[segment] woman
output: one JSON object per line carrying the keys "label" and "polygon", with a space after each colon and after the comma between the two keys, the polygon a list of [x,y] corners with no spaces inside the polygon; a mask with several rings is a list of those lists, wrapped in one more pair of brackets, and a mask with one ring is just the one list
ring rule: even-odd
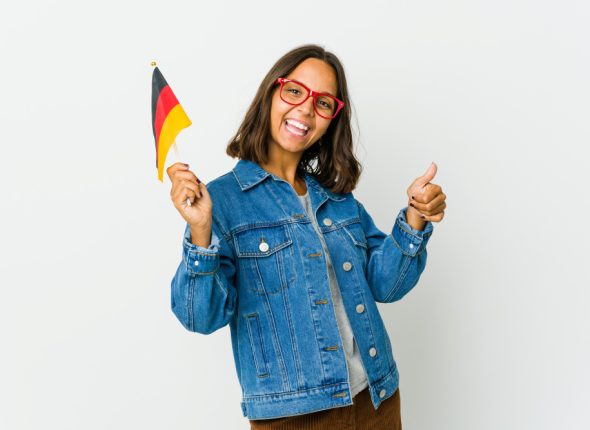
{"label": "woman", "polygon": [[426,264],[426,246],[435,222],[443,220],[446,197],[439,186],[429,183],[437,170],[434,162],[423,176],[417,178],[408,188],[409,207],[401,209],[389,235],[379,230],[361,203],[351,194],[360,176],[360,165],[354,156],[350,119],[350,104],[343,67],[335,55],[316,45],[305,45],[288,52],[273,66],[264,79],[238,131],[227,147],[227,154],[240,159],[232,170],[205,185],[187,166],[177,162],[166,170],[172,182],[171,199],[186,222],[182,260],[172,281],[172,310],[186,329],[207,335],[229,323],[236,369],[243,395],[242,412],[249,418],[252,429],[401,428],[398,372],[389,339],[376,304],[397,301],[415,286]]}

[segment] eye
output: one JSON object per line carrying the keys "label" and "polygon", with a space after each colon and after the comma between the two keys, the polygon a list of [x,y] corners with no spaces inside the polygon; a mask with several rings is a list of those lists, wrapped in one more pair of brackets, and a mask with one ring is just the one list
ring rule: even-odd
{"label": "eye", "polygon": [[318,105],[322,108],[331,110],[333,107],[333,102],[328,98],[320,98],[322,99],[318,99]]}

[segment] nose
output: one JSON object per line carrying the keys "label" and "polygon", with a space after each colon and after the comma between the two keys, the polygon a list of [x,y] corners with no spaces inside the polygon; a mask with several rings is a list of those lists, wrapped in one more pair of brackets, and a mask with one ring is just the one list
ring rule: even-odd
{"label": "nose", "polygon": [[313,96],[310,95],[307,100],[300,105],[297,106],[298,110],[305,114],[309,116],[313,116],[314,114],[314,100]]}

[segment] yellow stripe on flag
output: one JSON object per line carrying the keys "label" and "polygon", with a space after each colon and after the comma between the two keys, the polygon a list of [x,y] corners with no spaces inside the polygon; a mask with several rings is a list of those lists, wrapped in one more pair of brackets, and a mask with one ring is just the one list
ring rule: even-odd
{"label": "yellow stripe on flag", "polygon": [[163,183],[163,174],[166,157],[169,150],[179,132],[192,124],[181,105],[177,104],[169,112],[162,126],[159,137],[158,150],[158,179]]}

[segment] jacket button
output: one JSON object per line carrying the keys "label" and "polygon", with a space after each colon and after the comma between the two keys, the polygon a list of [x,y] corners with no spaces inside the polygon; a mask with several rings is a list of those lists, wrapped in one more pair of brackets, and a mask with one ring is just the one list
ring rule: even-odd
{"label": "jacket button", "polygon": [[382,398],[385,396],[386,392],[383,388],[379,393],[379,397]]}
{"label": "jacket button", "polygon": [[409,246],[410,249],[413,249],[414,248],[414,244],[410,243]]}
{"label": "jacket button", "polygon": [[358,313],[362,313],[364,310],[364,305],[362,304],[358,304],[356,307],[356,312]]}
{"label": "jacket button", "polygon": [[268,251],[269,247],[268,243],[264,242],[262,242],[261,244],[260,242],[259,249],[260,251],[264,252]]}
{"label": "jacket button", "polygon": [[200,265],[199,264],[199,261],[195,261],[194,264],[196,266]]}
{"label": "jacket button", "polygon": [[369,355],[372,357],[374,357],[377,353],[376,349],[373,346],[369,351]]}
{"label": "jacket button", "polygon": [[323,220],[323,224],[327,226],[331,226],[332,224],[332,220],[330,218],[326,218]]}
{"label": "jacket button", "polygon": [[343,269],[346,271],[350,271],[352,267],[352,265],[349,261],[343,263]]}

